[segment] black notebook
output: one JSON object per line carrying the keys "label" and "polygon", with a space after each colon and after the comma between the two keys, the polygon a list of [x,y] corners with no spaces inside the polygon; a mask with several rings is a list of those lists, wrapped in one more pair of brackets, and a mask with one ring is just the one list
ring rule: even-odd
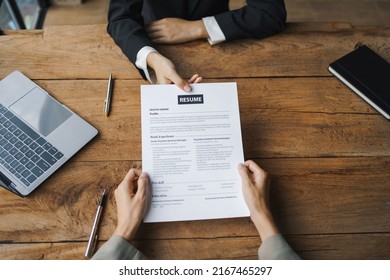
{"label": "black notebook", "polygon": [[388,119],[390,119],[390,64],[377,54],[365,45],[361,45],[361,46],[344,56],[329,65],[329,71],[355,92]]}

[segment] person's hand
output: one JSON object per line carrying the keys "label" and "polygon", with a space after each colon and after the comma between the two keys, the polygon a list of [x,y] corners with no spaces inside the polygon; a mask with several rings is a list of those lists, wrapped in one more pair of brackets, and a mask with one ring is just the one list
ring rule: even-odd
{"label": "person's hand", "polygon": [[118,235],[129,241],[133,240],[138,229],[146,212],[149,196],[149,179],[147,174],[138,169],[132,169],[128,173],[115,191],[115,199],[117,204],[118,218],[118,223],[114,235]]}
{"label": "person's hand", "polygon": [[269,202],[269,196],[270,180],[268,174],[253,161],[249,160],[243,164],[239,164],[238,169],[239,173],[242,179],[242,188],[244,199],[249,209],[251,218],[255,226],[259,233],[262,240],[279,233],[279,232],[271,214]]}
{"label": "person's hand", "polygon": [[145,28],[149,36],[154,43],[161,44],[175,44],[188,42],[199,39],[207,38],[208,34],[206,29],[202,20],[190,21],[178,18],[166,18],[159,20],[155,21],[146,26]]}
{"label": "person's hand", "polygon": [[154,69],[158,85],[159,84],[169,84],[173,83],[181,89],[186,92],[190,92],[191,90],[190,83],[198,83],[202,81],[202,77],[196,74],[191,78],[188,82],[181,78],[177,72],[175,67],[172,61],[157,52],[151,52],[147,57],[147,63],[150,67]]}
{"label": "person's hand", "polygon": [[188,83],[199,83],[201,82],[203,78],[197,74],[194,74],[188,81]]}

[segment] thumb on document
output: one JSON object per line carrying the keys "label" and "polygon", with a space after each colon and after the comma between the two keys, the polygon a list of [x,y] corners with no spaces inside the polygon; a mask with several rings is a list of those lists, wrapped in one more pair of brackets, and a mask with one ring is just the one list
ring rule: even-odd
{"label": "thumb on document", "polygon": [[189,92],[191,91],[191,88],[187,82],[180,77],[177,73],[173,73],[171,79],[173,83],[181,89],[188,93]]}
{"label": "thumb on document", "polygon": [[142,197],[146,196],[148,192],[149,182],[149,178],[147,173],[143,172],[142,172],[138,179],[138,183],[137,181],[138,187],[136,195],[140,195]]}
{"label": "thumb on document", "polygon": [[240,175],[242,179],[243,185],[246,183],[250,183],[251,181],[250,177],[250,173],[248,169],[244,164],[240,163],[238,166],[239,175]]}

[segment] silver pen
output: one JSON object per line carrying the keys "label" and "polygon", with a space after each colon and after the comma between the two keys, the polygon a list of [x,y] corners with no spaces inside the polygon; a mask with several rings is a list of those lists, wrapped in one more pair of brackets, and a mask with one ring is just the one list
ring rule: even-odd
{"label": "silver pen", "polygon": [[98,237],[97,233],[99,224],[101,217],[106,198],[106,190],[104,190],[100,199],[100,200],[95,217],[93,225],[89,239],[85,256],[90,258],[94,252],[94,250],[96,246]]}
{"label": "silver pen", "polygon": [[112,91],[113,85],[113,81],[112,74],[110,74],[108,84],[107,93],[105,101],[105,105],[104,110],[105,116],[107,116],[109,115],[111,100]]}

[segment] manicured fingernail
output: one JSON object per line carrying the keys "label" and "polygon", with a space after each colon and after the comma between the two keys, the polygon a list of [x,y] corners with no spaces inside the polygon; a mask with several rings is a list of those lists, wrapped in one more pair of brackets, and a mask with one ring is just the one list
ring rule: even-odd
{"label": "manicured fingernail", "polygon": [[184,88],[184,89],[186,92],[190,92],[191,91],[191,87],[188,85],[187,84]]}

